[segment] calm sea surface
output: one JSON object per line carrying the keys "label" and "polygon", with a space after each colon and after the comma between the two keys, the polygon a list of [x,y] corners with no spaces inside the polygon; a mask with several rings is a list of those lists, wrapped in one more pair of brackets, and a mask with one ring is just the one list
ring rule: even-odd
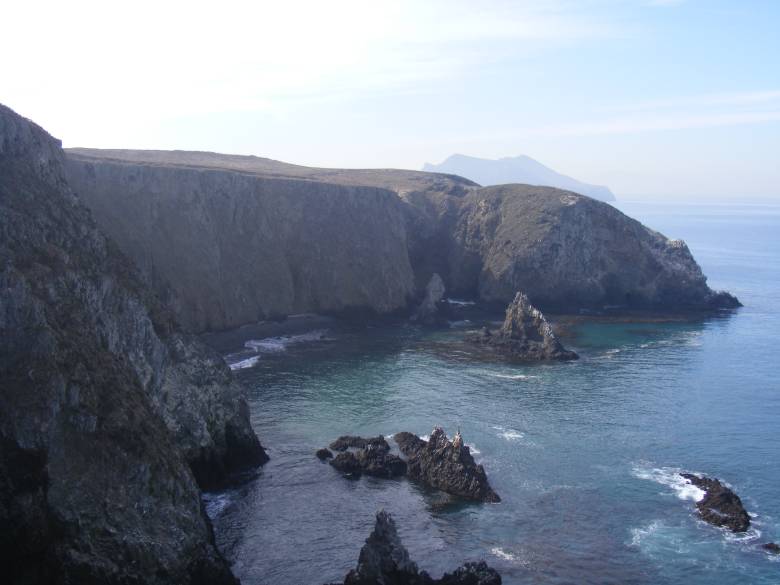
{"label": "calm sea surface", "polygon": [[[436,576],[469,560],[486,559],[509,584],[780,584],[780,557],[770,557],[757,546],[780,537],[780,206],[622,204],[618,207],[656,230],[686,241],[714,287],[733,291],[746,306],[735,313],[698,322],[652,323],[585,323],[575,326],[566,344],[580,353],[580,361],[565,364],[524,366],[473,360],[458,339],[473,323],[457,323],[448,331],[432,332],[409,326],[351,329],[332,325],[300,337],[263,339],[243,352],[239,343],[228,361],[250,360],[235,372],[251,389],[252,420],[272,459],[255,478],[237,488],[205,496],[219,544],[244,584],[313,585],[340,580],[354,564],[378,508],[385,508],[395,516],[401,536],[416,563]],[[314,451],[342,434],[387,435],[404,430],[426,435],[439,424],[451,435],[459,427],[503,501],[496,505],[453,503],[406,480],[346,479],[314,457]],[[695,492],[676,479],[681,470],[715,475],[733,486],[753,516],[753,530],[737,537],[697,520],[694,506]]]}

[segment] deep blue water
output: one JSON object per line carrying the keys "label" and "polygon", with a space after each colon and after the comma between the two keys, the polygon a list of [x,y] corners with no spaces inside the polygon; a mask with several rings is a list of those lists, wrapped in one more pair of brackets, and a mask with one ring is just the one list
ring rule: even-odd
{"label": "deep blue water", "polygon": [[[407,326],[352,329],[330,325],[321,340],[287,345],[264,341],[256,365],[236,372],[251,389],[252,420],[272,459],[256,478],[234,490],[206,496],[219,544],[245,584],[302,585],[341,580],[352,566],[381,506],[395,515],[402,538],[419,565],[435,575],[471,559],[483,558],[502,573],[505,583],[717,584],[780,583],[780,560],[761,551],[757,544],[780,539],[780,385],[777,372],[780,341],[780,206],[727,206],[623,204],[619,208],[668,236],[685,239],[713,286],[734,292],[746,306],[733,314],[697,322],[651,323],[583,323],[564,342],[581,354],[581,360],[566,364],[525,366],[469,360],[458,341],[464,326],[438,333]],[[458,426],[504,501],[496,505],[457,504],[404,480],[346,479],[314,457],[314,450],[342,434],[388,435],[404,429],[426,435],[437,424],[452,434]],[[676,479],[679,469],[713,475],[731,484],[753,515],[754,529],[739,538],[697,520],[692,491]]]}

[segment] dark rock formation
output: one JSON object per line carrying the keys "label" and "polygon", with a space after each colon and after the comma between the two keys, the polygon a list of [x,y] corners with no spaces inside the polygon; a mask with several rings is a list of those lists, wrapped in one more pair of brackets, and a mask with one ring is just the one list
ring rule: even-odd
{"label": "dark rock formation", "polygon": [[570,360],[577,359],[578,355],[572,351],[566,350],[557,338],[543,314],[530,303],[527,296],[523,292],[518,292],[513,301],[507,308],[505,320],[501,328],[495,333],[485,328],[481,334],[472,336],[469,339],[477,343],[491,347],[495,350],[519,359],[528,360]]}
{"label": "dark rock formation", "polygon": [[250,425],[243,389],[233,381],[223,361],[194,339],[182,334],[168,313],[142,283],[130,262],[104,237],[66,183],[63,172],[64,158],[59,143],[31,122],[0,105],[0,417],[0,562],[7,583],[236,583],[214,543],[210,525],[202,509],[198,484],[211,485],[230,471],[263,462],[266,457]]}
{"label": "dark rock formation", "polygon": [[544,310],[602,309],[606,305],[629,309],[708,310],[740,306],[732,295],[712,291],[686,245],[647,228],[611,206],[572,192],[546,187],[507,185],[485,188],[453,175],[394,170],[347,170],[307,168],[266,159],[192,152],[72,150],[68,152],[68,177],[99,223],[134,261],[187,327],[194,331],[225,328],[292,313],[362,310],[385,314],[407,307],[408,300],[420,296],[435,272],[440,275],[449,294],[506,304],[522,289]]}
{"label": "dark rock formation", "polygon": [[749,528],[750,518],[740,499],[732,490],[725,486],[717,479],[685,473],[680,475],[705,492],[705,496],[696,504],[700,515],[707,522],[720,527],[725,527],[735,532],[744,532]]}
{"label": "dark rock formation", "polygon": [[322,448],[317,450],[315,454],[317,458],[323,461],[334,457],[333,453],[328,449],[326,448]]}
{"label": "dark rock formation", "polygon": [[450,442],[441,428],[435,427],[427,442],[409,433],[399,433],[394,437],[401,451],[407,458],[407,472],[408,476],[429,486],[463,498],[492,503],[500,502],[500,498],[490,486],[483,467],[475,463],[468,447],[464,445],[459,432]]}
{"label": "dark rock formation", "polygon": [[777,544],[773,542],[771,543],[766,543],[762,545],[762,548],[767,551],[773,554],[780,554],[780,545]]}
{"label": "dark rock formation", "polygon": [[435,272],[431,278],[425,289],[425,296],[412,316],[411,321],[426,325],[438,325],[446,323],[446,303],[443,303],[445,288],[444,284],[440,276]]}
{"label": "dark rock formation", "polygon": [[345,451],[349,448],[364,449],[370,447],[385,451],[389,451],[390,447],[382,435],[371,438],[365,438],[357,436],[341,436],[330,444],[330,448],[336,451]]}
{"label": "dark rock formation", "polygon": [[375,527],[361,549],[357,567],[349,572],[344,581],[345,585],[501,585],[501,577],[496,571],[488,567],[484,561],[476,563],[467,563],[453,572],[445,574],[441,579],[433,579],[427,572],[419,570],[399,538],[393,519],[384,510],[377,513]]}
{"label": "dark rock formation", "polygon": [[389,478],[403,475],[406,471],[406,463],[397,456],[389,453],[390,447],[382,435],[372,438],[365,438],[354,436],[343,436],[331,443],[330,448],[340,452],[329,462],[333,467],[346,475],[356,478],[363,474],[372,476]]}

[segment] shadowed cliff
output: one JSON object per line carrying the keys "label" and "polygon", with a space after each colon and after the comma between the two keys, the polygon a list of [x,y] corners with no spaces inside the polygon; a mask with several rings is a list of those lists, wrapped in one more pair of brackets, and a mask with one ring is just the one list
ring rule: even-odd
{"label": "shadowed cliff", "polygon": [[235,583],[234,577],[214,545],[210,524],[203,511],[198,486],[210,486],[232,471],[261,463],[267,458],[250,425],[244,394],[219,356],[179,330],[172,317],[143,284],[131,262],[96,227],[88,210],[72,195],[63,175],[64,158],[59,142],[31,122],[0,105],[0,409],[0,548],[4,577],[12,583]]}

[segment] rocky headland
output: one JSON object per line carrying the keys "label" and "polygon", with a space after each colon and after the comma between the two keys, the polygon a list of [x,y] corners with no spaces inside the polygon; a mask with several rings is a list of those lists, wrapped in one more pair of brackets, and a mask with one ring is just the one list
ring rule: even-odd
{"label": "rocky headland", "polygon": [[429,295],[426,289],[436,274],[450,296],[506,305],[522,289],[540,309],[567,312],[608,307],[629,310],[700,311],[740,306],[731,294],[713,292],[684,242],[671,240],[628,217],[609,205],[569,191],[525,185],[483,187],[454,175],[396,170],[345,170],[302,167],[262,158],[188,152],[73,149],[67,151],[67,177],[102,227],[136,263],[144,277],[190,331],[218,330],[291,314],[315,312],[349,315],[413,314]]}
{"label": "rocky headland", "polygon": [[483,561],[466,563],[451,573],[446,573],[439,579],[434,579],[425,571],[419,570],[417,564],[411,560],[409,553],[399,538],[395,524],[391,516],[384,511],[377,512],[375,525],[360,552],[357,567],[349,572],[342,585],[500,585],[502,581],[499,573],[490,567]]}
{"label": "rocky headland", "polygon": [[237,582],[215,545],[210,523],[203,510],[199,487],[214,486],[231,472],[260,464],[268,459],[251,426],[243,388],[234,382],[222,359],[189,335],[182,333],[168,309],[147,288],[130,260],[97,228],[90,213],[68,187],[64,172],[65,160],[60,143],[35,124],[0,105],[0,407],[0,547],[4,579],[10,583],[73,583],[232,584]]}
{"label": "rocky headland", "polygon": [[697,487],[705,492],[705,496],[697,502],[696,506],[702,519],[709,523],[719,527],[724,527],[736,533],[747,531],[750,525],[750,517],[743,505],[740,498],[729,488],[716,479],[682,472],[681,476]]}
{"label": "rocky headland", "polygon": [[518,292],[512,302],[507,308],[505,319],[499,330],[493,331],[485,327],[482,332],[468,337],[470,341],[516,359],[532,361],[549,360],[558,360],[562,361],[578,359],[578,355],[572,351],[565,349],[558,339],[544,315],[532,305],[524,293]]}

